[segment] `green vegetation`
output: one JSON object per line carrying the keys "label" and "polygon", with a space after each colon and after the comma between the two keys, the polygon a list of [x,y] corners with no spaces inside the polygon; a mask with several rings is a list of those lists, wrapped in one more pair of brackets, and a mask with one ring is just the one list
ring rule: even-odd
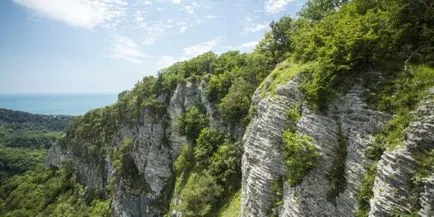
{"label": "green vegetation", "polygon": [[59,116],[37,115],[24,112],[0,109],[0,184],[5,183],[9,178],[23,173],[29,170],[33,170],[41,166],[47,149],[52,146],[56,140],[60,135],[60,131],[71,121],[72,117],[70,116]]}
{"label": "green vegetation", "polygon": [[238,78],[234,80],[234,84],[230,87],[227,95],[223,98],[218,106],[218,110],[222,115],[223,120],[233,124],[238,123],[243,118],[247,115],[250,108],[251,102],[251,96],[254,92],[254,88],[252,85],[242,78]]}
{"label": "green vegetation", "polygon": [[[375,142],[365,151],[368,157],[378,160],[384,151],[398,147],[404,139],[403,132],[412,119],[410,113],[425,95],[427,89],[434,85],[434,3],[430,1],[384,0],[309,0],[297,19],[285,17],[271,23],[270,30],[252,53],[248,54],[232,51],[217,55],[211,52],[205,53],[187,61],[180,62],[160,71],[157,77],[145,77],[131,90],[120,93],[116,104],[91,111],[75,119],[62,136],[60,132],[71,118],[62,116],[34,116],[24,113],[0,110],[0,176],[1,187],[0,214],[8,213],[9,216],[107,216],[110,212],[109,194],[102,196],[76,183],[69,168],[58,170],[44,170],[40,168],[45,151],[56,139],[60,148],[66,148],[86,163],[99,165],[104,171],[106,150],[113,150],[112,157],[117,175],[128,181],[132,188],[146,192],[149,188],[129,154],[135,138],[125,138],[120,147],[115,147],[114,140],[121,128],[136,127],[142,125],[146,119],[169,127],[169,117],[167,113],[171,95],[180,83],[206,81],[206,96],[217,108],[216,116],[225,123],[222,129],[245,126],[255,109],[250,107],[254,90],[261,84],[262,90],[275,94],[279,86],[289,81],[299,74],[302,81],[301,88],[311,106],[321,111],[327,110],[329,102],[335,95],[361,79],[365,80],[369,105],[395,116],[376,137]],[[175,206],[187,216],[212,216],[217,210],[236,215],[231,207],[238,207],[239,196],[233,196],[239,189],[240,182],[242,146],[229,133],[210,128],[205,112],[199,105],[188,110],[178,121],[181,133],[187,136],[189,143],[185,145],[174,165],[176,176],[176,192],[180,197],[180,203]],[[301,104],[287,111],[292,124],[283,134],[282,155],[289,174],[286,178],[291,187],[301,183],[304,177],[317,163],[320,154],[309,136],[296,134],[294,126],[301,117]],[[334,199],[343,190],[346,150],[346,139],[341,134],[336,159],[327,177],[332,186],[328,198]],[[367,173],[358,196],[358,216],[367,216],[376,169],[375,164]],[[418,158],[421,165],[414,177],[415,192],[419,191],[420,181],[430,168],[423,165],[432,165],[432,153],[424,153]],[[271,186],[277,195],[271,213],[275,215],[281,202],[279,198],[283,182]],[[262,82],[270,74],[270,83]],[[168,143],[166,138],[161,141],[162,146]]]}
{"label": "green vegetation", "polygon": [[46,150],[44,150],[21,148],[12,148],[8,147],[0,146],[0,183],[4,182],[11,177],[15,175],[21,174],[29,170],[35,169],[42,165]]}
{"label": "green vegetation", "polygon": [[106,217],[110,216],[110,201],[106,200],[100,195],[94,193],[93,191],[75,183],[75,175],[71,167],[66,166],[59,170],[41,169],[27,172],[22,175],[12,178],[0,187],[0,216],[11,217],[55,216],[95,216]]}
{"label": "green vegetation", "polygon": [[200,111],[197,107],[192,108],[186,112],[184,116],[179,117],[178,122],[179,130],[182,135],[186,135],[189,140],[194,140],[199,134],[202,129],[207,126],[208,122],[207,116]]}
{"label": "green vegetation", "polygon": [[357,209],[356,216],[359,217],[367,217],[369,213],[370,209],[370,199],[372,198],[373,194],[373,187],[377,171],[377,163],[374,163],[368,170],[362,182],[362,186],[360,187],[359,192],[357,196]]}
{"label": "green vegetation", "polygon": [[420,195],[424,190],[423,179],[428,178],[434,173],[434,149],[430,149],[421,151],[413,155],[413,156],[417,162],[416,172],[412,175],[412,179],[410,184],[411,190],[411,195],[409,199],[411,206],[411,212],[407,213],[397,212],[394,216],[399,216],[408,217],[419,216],[418,212],[420,209]]}
{"label": "green vegetation", "polygon": [[300,135],[290,130],[286,130],[283,134],[283,138],[282,153],[285,165],[288,169],[288,175],[287,180],[290,185],[295,186],[301,183],[305,174],[315,167],[318,159],[320,155],[315,145],[313,145],[311,137],[304,135]]}
{"label": "green vegetation", "polygon": [[241,190],[239,190],[236,192],[223,203],[224,205],[220,210],[218,214],[216,215],[219,217],[239,217],[241,212]]}
{"label": "green vegetation", "polygon": [[273,181],[271,185],[271,189],[273,193],[272,196],[272,205],[269,211],[269,216],[274,217],[278,217],[279,215],[279,210],[280,208],[283,204],[283,183],[284,185],[283,177],[280,177],[280,176],[273,180]]}
{"label": "green vegetation", "polygon": [[344,136],[342,132],[341,126],[339,124],[338,129],[338,145],[335,151],[336,155],[333,160],[331,170],[326,173],[326,177],[330,184],[331,188],[327,196],[328,200],[334,202],[336,205],[336,197],[346,189],[347,183],[345,175],[345,165],[347,154],[347,148],[348,144],[347,137]]}
{"label": "green vegetation", "polygon": [[400,146],[404,140],[404,131],[414,117],[409,113],[415,109],[419,101],[423,99],[427,94],[428,89],[434,85],[434,69],[424,65],[418,66],[410,66],[408,73],[402,73],[390,79],[385,80],[376,90],[379,94],[369,97],[368,101],[372,105],[380,109],[396,115],[388,122],[381,132],[376,135],[374,143],[364,151],[366,156],[372,159],[379,160],[382,154],[386,150],[392,150]]}
{"label": "green vegetation", "polygon": [[288,118],[292,123],[290,124],[294,125],[298,123],[297,122],[301,119],[302,115],[301,106],[303,105],[299,104],[298,104],[293,107],[294,108],[289,109],[287,113]]}
{"label": "green vegetation", "polygon": [[221,206],[225,205],[229,200],[232,194],[238,190],[240,186],[241,168],[241,156],[242,154],[241,145],[232,141],[226,134],[215,129],[203,128],[193,146],[193,150],[187,145],[184,146],[181,153],[175,162],[175,170],[177,174],[176,192],[180,194],[180,203],[175,207],[182,211],[185,216],[212,216],[216,214],[218,210],[222,210]]}
{"label": "green vegetation", "polygon": [[276,94],[277,88],[281,85],[285,84],[286,83],[292,79],[299,73],[303,71],[303,67],[299,64],[295,63],[293,58],[288,58],[283,62],[277,65],[275,69],[271,72],[270,77],[272,80],[269,86],[265,88],[265,83],[262,83],[261,86],[262,89],[267,88],[272,95]]}

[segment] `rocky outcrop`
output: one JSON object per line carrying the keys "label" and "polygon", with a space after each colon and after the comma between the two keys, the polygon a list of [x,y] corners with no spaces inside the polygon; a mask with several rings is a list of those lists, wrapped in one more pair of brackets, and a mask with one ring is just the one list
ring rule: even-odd
{"label": "rocky outcrop", "polygon": [[[365,104],[363,80],[360,80],[346,90],[338,94],[335,100],[329,103],[326,112],[319,112],[306,103],[305,97],[299,89],[302,77],[297,75],[294,79],[282,85],[272,94],[267,90],[272,82],[270,78],[255,92],[251,109],[252,119],[246,130],[240,126],[231,126],[225,123],[219,118],[215,103],[209,101],[206,94],[206,80],[183,82],[178,85],[172,96],[158,98],[162,102],[169,102],[164,117],[158,117],[149,110],[145,110],[135,125],[126,124],[117,129],[110,142],[104,145],[99,153],[104,156],[99,158],[85,157],[83,153],[65,140],[61,140],[47,153],[47,165],[60,167],[69,162],[75,170],[78,181],[89,188],[103,192],[112,189],[112,216],[133,217],[162,216],[170,210],[172,216],[183,216],[175,208],[180,196],[173,192],[175,179],[173,164],[184,144],[192,144],[186,137],[179,134],[178,118],[194,107],[200,107],[208,116],[209,126],[226,132],[236,139],[242,138],[244,149],[242,160],[242,193],[241,216],[271,216],[272,212],[280,216],[305,216],[313,217],[332,216],[344,217],[355,216],[357,205],[356,199],[366,172],[373,162],[364,156],[364,150],[373,142],[373,137],[392,117],[388,114],[371,109]],[[414,204],[410,203],[408,198],[414,197],[414,192],[410,184],[419,164],[415,154],[434,148],[434,87],[429,97],[421,103],[414,115],[415,119],[407,129],[404,146],[392,151],[386,151],[379,162],[373,190],[374,195],[370,202],[371,208],[369,216],[389,216],[395,212],[403,213],[414,212]],[[316,167],[305,174],[301,183],[293,188],[285,181],[281,183],[281,179],[285,180],[288,168],[284,165],[281,153],[282,133],[291,126],[297,133],[311,137],[320,154]],[[422,187],[417,196],[418,205],[417,212],[422,216],[433,216],[434,175],[422,179]],[[119,175],[115,170],[113,153],[119,150],[126,138],[132,138],[132,143],[128,148],[125,155],[129,175]],[[288,116],[288,110],[301,107],[301,117],[295,124]],[[339,176],[340,183],[331,183],[330,174],[336,166],[344,166],[343,171],[333,176]],[[279,193],[272,186],[277,183],[281,184]],[[345,156],[340,150],[346,148]]]}
{"label": "rocky outcrop", "polygon": [[[61,140],[47,153],[46,163],[51,166],[61,167],[66,162],[71,162],[80,183],[92,189],[103,191],[108,188],[113,188],[114,192],[112,200],[112,216],[132,217],[153,216],[162,216],[167,212],[174,187],[174,181],[173,162],[179,154],[183,145],[188,143],[187,139],[179,134],[177,119],[193,106],[203,106],[208,114],[211,126],[224,128],[215,115],[216,111],[215,106],[209,102],[204,92],[206,82],[187,82],[179,84],[171,97],[166,116],[157,119],[150,110],[145,110],[137,125],[125,125],[120,127],[109,144],[105,144],[103,148],[104,152],[103,163],[97,160],[81,156],[74,146],[67,144],[68,141]],[[133,143],[125,155],[128,160],[129,176],[121,176],[115,173],[112,156],[113,152],[121,146],[125,138],[132,138]],[[164,96],[159,99],[164,102]]]}
{"label": "rocky outcrop", "polygon": [[[242,216],[269,216],[272,205],[273,194],[271,186],[275,179],[286,176],[286,169],[283,165],[279,150],[280,150],[282,132],[287,128],[289,123],[287,116],[288,110],[298,104],[302,104],[302,117],[296,125],[296,132],[311,136],[321,155],[316,167],[305,175],[302,183],[295,187],[291,187],[285,182],[283,188],[283,204],[280,208],[279,216],[354,216],[356,208],[356,195],[362,179],[371,162],[364,157],[363,150],[371,141],[374,134],[379,131],[386,121],[390,118],[387,114],[369,109],[363,101],[363,89],[360,82],[352,87],[348,92],[337,97],[335,101],[331,103],[326,114],[321,114],[313,110],[303,102],[304,98],[299,89],[299,77],[281,86],[275,95],[269,95],[264,98],[259,97],[263,94],[258,90],[254,98],[257,114],[248,127],[244,139],[244,154],[242,162],[243,179],[242,184],[243,201],[242,206]],[[339,136],[346,136],[347,155],[345,161],[345,177],[346,181],[345,188],[336,198],[328,198],[331,187],[326,175],[331,169],[337,154]]]}
{"label": "rocky outcrop", "polygon": [[[378,164],[376,177],[373,190],[374,195],[370,202],[371,208],[369,215],[371,217],[391,216],[390,213],[410,213],[416,208],[409,199],[413,196],[414,192],[412,188],[412,177],[417,171],[418,162],[414,156],[420,153],[434,149],[434,87],[425,101],[423,100],[414,114],[414,120],[409,126],[406,131],[404,144],[399,149],[385,152]],[[420,201],[420,205],[419,216],[434,216],[434,192],[433,179],[434,173],[431,176],[427,177],[422,181],[423,185],[423,192],[412,199]]]}

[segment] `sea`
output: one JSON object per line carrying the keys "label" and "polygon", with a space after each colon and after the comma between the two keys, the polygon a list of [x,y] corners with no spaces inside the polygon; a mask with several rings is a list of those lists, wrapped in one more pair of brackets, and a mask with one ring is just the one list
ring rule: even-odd
{"label": "sea", "polygon": [[55,115],[71,115],[75,116],[84,114],[90,110],[110,105],[116,102],[117,98],[117,93],[107,94],[103,94],[0,94],[0,108],[3,108],[22,111],[36,114]]}

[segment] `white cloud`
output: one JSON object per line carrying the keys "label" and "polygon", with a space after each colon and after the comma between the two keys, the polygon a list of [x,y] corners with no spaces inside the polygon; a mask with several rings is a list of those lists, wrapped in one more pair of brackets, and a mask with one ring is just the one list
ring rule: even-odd
{"label": "white cloud", "polygon": [[166,32],[167,29],[172,29],[174,26],[171,21],[166,20],[165,22],[161,21],[160,22],[149,25],[142,29],[144,37],[143,44],[146,45],[151,45],[155,43],[158,39],[159,37],[163,36]]}
{"label": "white cloud", "polygon": [[238,46],[226,46],[225,48],[229,50],[239,50],[243,52],[247,52],[252,50],[259,42],[260,41],[248,41],[250,42],[246,42]]}
{"label": "white cloud", "polygon": [[111,26],[117,24],[119,19],[125,15],[126,9],[129,3],[125,0],[90,0],[86,1],[80,0],[43,0],[45,1],[37,0],[14,0],[14,2],[34,11],[42,18],[52,19],[66,23],[73,26],[91,28],[102,25]]}
{"label": "white cloud", "polygon": [[221,41],[226,37],[220,36],[217,37],[209,41],[197,44],[183,49],[185,57],[186,58],[190,58],[206,52],[211,50],[221,43]]}
{"label": "white cloud", "polygon": [[265,11],[270,14],[274,14],[279,12],[283,10],[289,3],[295,1],[293,0],[267,0],[264,5],[265,7]]}
{"label": "white cloud", "polygon": [[182,33],[186,31],[188,27],[186,26],[181,26],[179,30],[180,33]]}
{"label": "white cloud", "polygon": [[207,19],[215,19],[220,17],[221,16],[213,15],[208,15],[204,17]]}
{"label": "white cloud", "polygon": [[109,57],[115,59],[121,59],[134,63],[140,63],[144,61],[147,56],[140,50],[140,46],[131,39],[126,37],[121,36],[117,36],[113,40],[109,49]]}
{"label": "white cloud", "polygon": [[257,24],[252,24],[245,28],[244,33],[252,33],[262,31],[267,29],[268,28],[268,24],[266,23],[261,23]]}
{"label": "white cloud", "polygon": [[191,3],[191,4],[184,7],[184,11],[185,11],[190,14],[194,14],[196,9],[200,8],[200,5],[196,2],[195,2]]}
{"label": "white cloud", "polygon": [[152,61],[154,66],[157,70],[165,68],[173,64],[179,60],[175,58],[167,55],[161,55],[163,56],[158,56],[154,58],[154,61]]}
{"label": "white cloud", "polygon": [[179,4],[183,1],[181,0],[170,0],[168,1],[174,4]]}
{"label": "white cloud", "polygon": [[150,1],[146,1],[145,0],[144,5],[151,5],[154,4]]}

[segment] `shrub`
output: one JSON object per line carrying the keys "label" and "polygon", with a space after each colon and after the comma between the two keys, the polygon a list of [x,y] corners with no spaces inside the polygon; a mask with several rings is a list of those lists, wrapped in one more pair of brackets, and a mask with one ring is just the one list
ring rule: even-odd
{"label": "shrub", "polygon": [[288,170],[288,183],[292,186],[298,185],[302,182],[303,178],[308,171],[315,167],[318,159],[320,155],[317,150],[316,146],[312,144],[312,139],[305,135],[299,135],[295,133],[290,130],[288,130],[283,133],[283,144],[282,151],[284,163]]}
{"label": "shrub", "polygon": [[241,144],[237,143],[233,144],[225,144],[221,145],[213,155],[211,159],[211,162],[209,167],[209,171],[212,176],[215,177],[217,183],[224,186],[225,190],[229,192],[237,188],[240,180],[241,174],[241,159],[242,155]]}
{"label": "shrub", "polygon": [[207,126],[208,123],[208,119],[205,113],[204,115],[197,107],[193,107],[185,113],[185,115],[180,117],[178,120],[178,124],[180,132],[182,135],[186,135],[189,140],[193,140],[196,139],[202,129]]}
{"label": "shrub", "polygon": [[174,164],[174,167],[175,171],[178,175],[182,173],[193,166],[193,156],[192,151],[189,145],[187,144],[185,144],[182,148],[180,155],[177,158]]}
{"label": "shrub", "polygon": [[367,217],[369,213],[370,207],[370,202],[369,202],[373,195],[373,190],[372,190],[374,183],[376,175],[377,169],[377,165],[375,162],[368,170],[362,182],[362,184],[358,193],[357,198],[357,207],[356,216],[359,217]]}
{"label": "shrub", "polygon": [[254,90],[253,86],[242,78],[237,78],[232,85],[229,90],[228,94],[223,98],[218,106],[218,110],[222,116],[223,120],[232,124],[237,123],[249,114],[248,113],[250,107],[251,101],[251,95],[253,94]]}
{"label": "shrub", "polygon": [[215,129],[205,128],[200,132],[199,136],[196,141],[196,144],[194,148],[194,157],[196,162],[196,166],[200,167],[198,168],[203,168],[208,166],[211,158],[213,154],[219,147],[219,146],[224,144],[227,140],[226,135],[223,133]]}
{"label": "shrub", "polygon": [[222,194],[222,188],[216,184],[215,179],[211,176],[207,174],[201,174],[193,173],[190,177],[181,195],[180,204],[178,205],[179,209],[183,214],[183,216],[190,217],[199,217],[210,216],[217,202],[218,197]]}

